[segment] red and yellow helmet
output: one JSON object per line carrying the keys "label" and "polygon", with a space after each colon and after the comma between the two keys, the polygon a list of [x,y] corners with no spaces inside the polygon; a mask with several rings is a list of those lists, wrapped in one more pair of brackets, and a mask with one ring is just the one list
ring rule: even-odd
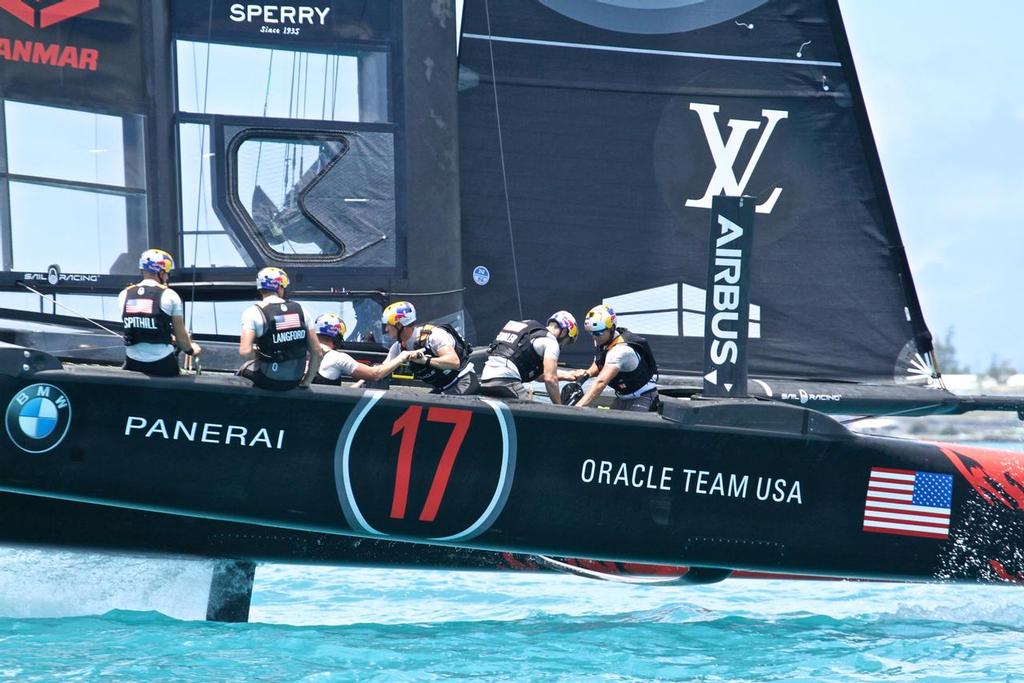
{"label": "red and yellow helmet", "polygon": [[169,273],[174,267],[173,259],[169,253],[161,249],[151,248],[143,252],[140,256],[139,266],[140,270],[156,274],[163,273]]}
{"label": "red and yellow helmet", "polygon": [[258,290],[262,290],[276,292],[278,288],[287,288],[290,283],[289,277],[285,271],[276,267],[265,267],[258,272],[256,280],[256,286]]}
{"label": "red and yellow helmet", "polygon": [[416,320],[416,311],[414,306],[410,302],[404,301],[398,301],[387,306],[382,313],[381,321],[383,325],[387,325],[407,327],[413,324]]}
{"label": "red and yellow helmet", "polygon": [[575,317],[567,311],[562,310],[554,313],[549,317],[548,322],[554,322],[558,324],[561,329],[566,330],[569,343],[573,343],[578,339],[579,331]]}

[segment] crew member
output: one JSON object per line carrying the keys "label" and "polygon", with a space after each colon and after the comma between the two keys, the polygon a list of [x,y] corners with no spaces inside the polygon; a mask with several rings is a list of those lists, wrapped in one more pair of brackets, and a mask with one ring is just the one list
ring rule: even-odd
{"label": "crew member", "polygon": [[[562,346],[577,341],[578,329],[575,318],[566,311],[558,311],[550,316],[545,326],[535,320],[516,321],[509,320],[489,348],[489,354],[481,374],[479,394],[496,397],[528,400],[529,393],[524,384],[542,377],[552,404],[561,404],[557,364]],[[566,373],[561,378],[570,379],[574,374]]]}
{"label": "crew member", "polygon": [[415,326],[416,312],[412,303],[400,301],[391,304],[384,309],[381,320],[386,336],[394,341],[390,349],[387,360],[392,360],[404,350],[416,352],[408,357],[415,377],[433,387],[432,393],[441,393],[451,395],[464,395],[476,393],[480,383],[469,359],[469,347],[454,328],[449,325],[437,325],[427,324]]}
{"label": "crew member", "polygon": [[654,378],[657,373],[657,365],[647,340],[618,326],[616,315],[610,307],[599,305],[591,309],[586,315],[584,326],[594,336],[595,358],[590,368],[572,373],[577,381],[594,376],[597,380],[589,384],[583,397],[577,405],[586,406],[596,400],[606,386],[611,386],[616,392],[611,409],[641,412],[652,412],[658,409],[660,402]]}
{"label": "crew member", "polygon": [[191,340],[184,323],[182,300],[179,295],[167,286],[170,271],[174,268],[171,254],[159,249],[148,249],[141,254],[139,264],[142,275],[141,281],[128,287],[119,294],[118,301],[122,314],[126,352],[123,368],[153,376],[171,377],[180,375],[176,351],[180,350],[189,355],[199,355],[201,347]]}
{"label": "crew member", "polygon": [[258,387],[276,390],[285,390],[301,386],[308,387],[316,378],[321,358],[321,351],[315,333],[300,304],[285,298],[285,291],[290,281],[285,271],[275,267],[267,267],[258,272],[256,284],[261,300],[243,312],[239,351],[245,362],[238,374],[249,379]]}
{"label": "crew member", "polygon": [[348,329],[341,317],[333,313],[326,313],[317,317],[314,323],[314,327],[323,355],[314,383],[323,384],[339,385],[342,379],[358,379],[357,386],[365,382],[376,382],[388,376],[416,353],[412,351],[402,351],[396,356],[377,366],[370,366],[360,363],[340,349]]}

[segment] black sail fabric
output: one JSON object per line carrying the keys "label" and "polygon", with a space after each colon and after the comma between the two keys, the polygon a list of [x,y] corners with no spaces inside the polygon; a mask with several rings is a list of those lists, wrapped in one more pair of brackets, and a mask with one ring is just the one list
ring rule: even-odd
{"label": "black sail fabric", "polygon": [[[750,376],[897,382],[928,378],[924,354],[932,349],[888,196],[836,0],[718,0],[663,2],[565,2],[558,0],[466,0],[461,37],[459,99],[463,259],[467,311],[476,343],[487,342],[509,317],[544,317],[563,307],[579,317],[599,302],[616,308],[621,324],[649,338],[664,372],[700,373],[711,196],[720,194],[757,196],[749,350]],[[590,345],[585,341],[566,352],[571,361],[584,362]]]}

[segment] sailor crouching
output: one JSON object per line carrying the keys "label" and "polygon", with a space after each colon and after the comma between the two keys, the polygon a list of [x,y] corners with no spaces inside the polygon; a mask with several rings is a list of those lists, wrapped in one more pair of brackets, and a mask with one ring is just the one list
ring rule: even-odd
{"label": "sailor crouching", "polygon": [[165,251],[158,249],[148,249],[141,254],[139,263],[143,278],[139,283],[129,286],[119,294],[118,303],[122,313],[126,356],[123,369],[140,372],[150,376],[172,377],[180,374],[176,352],[176,347],[188,355],[198,355],[201,351],[200,346],[191,341],[184,322],[182,301],[179,295],[167,286],[170,272],[174,266],[172,257]]}
{"label": "sailor crouching", "polygon": [[389,376],[401,365],[407,362],[416,353],[412,351],[403,351],[396,356],[377,366],[370,366],[360,363],[341,349],[348,328],[341,317],[333,313],[319,315],[314,322],[314,327],[323,355],[314,383],[321,384],[338,385],[345,379],[357,380],[356,386],[369,382],[375,382]]}
{"label": "sailor crouching", "polygon": [[285,291],[289,284],[289,278],[283,270],[269,266],[259,271],[256,283],[261,300],[243,312],[239,351],[242,358],[247,360],[237,374],[252,381],[255,386],[266,389],[285,390],[301,386],[308,387],[317,375],[321,357],[321,350],[314,331],[299,303],[285,299]]}
{"label": "sailor crouching", "polygon": [[384,309],[381,320],[386,336],[394,341],[390,349],[387,361],[394,359],[404,350],[415,352],[409,358],[414,377],[433,387],[432,394],[467,395],[477,393],[479,381],[472,365],[469,361],[469,347],[456,330],[449,325],[438,325],[426,324],[415,327],[416,311],[410,302],[400,301],[391,304]]}
{"label": "sailor crouching", "polygon": [[[479,394],[498,398],[528,400],[530,396],[524,384],[542,378],[551,402],[556,405],[561,404],[559,385],[560,374],[557,369],[561,348],[568,343],[574,343],[578,337],[578,328],[575,318],[566,311],[558,311],[550,316],[545,326],[535,320],[516,321],[511,319],[499,333],[490,347],[488,357],[481,373]],[[566,374],[561,378],[568,379],[574,375]]]}
{"label": "sailor crouching", "polygon": [[583,407],[596,400],[606,386],[611,386],[617,393],[611,409],[641,412],[657,412],[660,402],[654,378],[657,373],[657,365],[647,340],[617,325],[617,317],[610,307],[600,305],[591,309],[586,315],[584,326],[594,336],[595,358],[589,369],[575,372],[573,377],[578,381],[587,377],[597,377],[595,381],[588,386],[584,395],[577,405]]}

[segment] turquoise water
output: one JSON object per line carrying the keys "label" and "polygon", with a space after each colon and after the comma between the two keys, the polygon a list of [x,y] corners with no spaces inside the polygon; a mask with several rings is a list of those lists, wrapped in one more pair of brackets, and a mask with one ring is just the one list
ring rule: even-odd
{"label": "turquoise water", "polygon": [[485,680],[596,680],[809,681],[838,680],[935,681],[1024,680],[1021,633],[1024,628],[1024,590],[1018,587],[742,580],[701,587],[648,587],[599,582],[567,576],[322,568],[270,565],[259,567],[250,624],[225,625],[202,622],[210,564],[194,561],[132,558],[0,549],[0,680],[210,681],[233,680],[304,681],[476,679]]}

